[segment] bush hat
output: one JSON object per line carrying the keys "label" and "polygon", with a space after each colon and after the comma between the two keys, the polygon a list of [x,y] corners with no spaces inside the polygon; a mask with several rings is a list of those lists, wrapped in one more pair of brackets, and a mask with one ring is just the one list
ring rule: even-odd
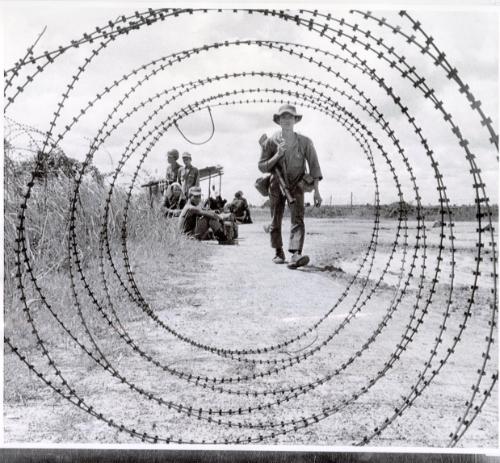
{"label": "bush hat", "polygon": [[176,159],[176,161],[179,157],[179,153],[177,149],[172,149],[168,151],[167,154],[168,157],[172,157]]}
{"label": "bush hat", "polygon": [[273,115],[273,121],[277,124],[279,124],[278,120],[281,115],[285,113],[289,113],[295,117],[295,121],[298,122],[302,119],[302,115],[298,114],[294,105],[286,104],[284,105],[283,105],[279,108],[278,112]]}
{"label": "bush hat", "polygon": [[196,186],[194,186],[190,188],[188,193],[190,197],[191,196],[201,196],[202,192],[201,193],[201,188]]}
{"label": "bush hat", "polygon": [[182,155],[182,158],[185,159],[192,159],[192,155],[188,152],[184,152]]}

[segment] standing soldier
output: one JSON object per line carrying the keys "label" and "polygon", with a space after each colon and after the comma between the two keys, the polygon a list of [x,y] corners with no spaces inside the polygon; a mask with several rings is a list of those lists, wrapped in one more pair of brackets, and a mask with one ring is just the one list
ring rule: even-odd
{"label": "standing soldier", "polygon": [[177,149],[173,149],[167,152],[167,157],[168,163],[166,173],[166,187],[177,181],[178,176],[178,172],[181,166],[177,161],[179,157],[179,153]]}
{"label": "standing soldier", "polygon": [[292,255],[288,267],[293,269],[309,264],[309,257],[302,254],[305,234],[304,217],[304,177],[306,173],[306,160],[309,168],[308,177],[312,177],[311,182],[314,186],[314,200],[315,206],[320,207],[322,200],[319,191],[318,183],[323,178],[315,149],[311,140],[293,131],[294,125],[302,119],[302,115],[298,115],[294,106],[287,104],[280,107],[277,113],[273,115],[273,121],[281,127],[281,131],[276,132],[269,139],[265,134],[259,139],[262,149],[258,166],[261,172],[272,173],[270,181],[269,193],[272,219],[269,229],[271,240],[271,245],[275,250],[275,256],[272,261],[279,264],[285,263],[281,231],[284,209],[286,200],[285,189],[290,193],[291,228],[290,232],[289,251]]}
{"label": "standing soldier", "polygon": [[199,173],[198,169],[191,164],[192,160],[191,153],[185,152],[182,156],[184,167],[180,167],[178,174],[177,180],[182,186],[182,190],[185,196],[188,197],[188,194],[191,187],[195,186],[199,186]]}

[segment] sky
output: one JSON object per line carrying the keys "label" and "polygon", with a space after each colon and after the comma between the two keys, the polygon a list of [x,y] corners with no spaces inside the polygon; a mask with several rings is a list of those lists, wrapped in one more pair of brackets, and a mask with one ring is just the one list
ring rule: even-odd
{"label": "sky", "polygon": [[[246,100],[256,97],[267,99],[281,98],[273,90],[306,92],[308,97],[292,98],[303,118],[296,126],[296,131],[311,138],[318,154],[323,174],[320,190],[325,203],[348,204],[352,196],[355,204],[373,203],[377,183],[381,202],[388,203],[398,200],[398,192],[391,171],[391,164],[396,169],[404,199],[414,203],[416,195],[408,171],[395,146],[373,118],[348,96],[355,94],[350,84],[363,91],[390,124],[408,158],[424,204],[437,204],[436,179],[429,158],[412,129],[395,104],[377,84],[351,66],[331,57],[318,55],[298,47],[302,43],[348,58],[340,47],[331,44],[330,40],[293,23],[257,14],[227,11],[183,15],[165,20],[118,38],[95,57],[75,85],[57,123],[55,133],[60,133],[96,95],[133,70],[170,54],[219,42],[241,40],[270,40],[294,43],[293,51],[316,58],[339,75],[334,75],[303,58],[259,46],[235,45],[199,53],[162,70],[152,64],[147,70],[158,70],[131,94],[129,88],[146,75],[141,71],[106,94],[76,123],[59,144],[67,155],[83,160],[91,143],[118,102],[128,95],[112,121],[117,127],[95,153],[93,163],[103,172],[113,171],[134,135],[149,116],[154,115],[146,129],[151,135],[143,144],[133,145],[119,181],[127,185],[151,140],[156,139],[143,162],[138,183],[162,176],[166,168],[166,152],[172,148],[191,152],[194,166],[223,165],[222,195],[230,199],[236,190],[242,190],[251,203],[258,205],[265,200],[252,186],[261,174],[256,167],[260,153],[257,141],[263,132],[269,135],[280,128],[271,119],[281,102],[218,105],[233,101],[233,97],[216,98],[221,92],[247,90],[234,98]],[[476,10],[421,9],[408,11],[433,38],[482,104],[483,111],[498,125],[498,18],[496,12]],[[2,4],[2,21],[5,67],[10,69],[46,26],[34,54],[55,49],[120,16],[133,14],[135,8],[110,2],[102,4],[49,2],[11,3]],[[364,31],[368,30],[404,56],[430,84],[460,127],[478,161],[491,200],[498,202],[498,174],[495,149],[467,99],[433,62],[388,29],[339,7],[324,11],[337,19],[344,18],[346,23],[359,25],[358,37],[362,41]],[[433,105],[410,82],[362,47],[343,37],[339,37],[387,81],[419,125],[437,160],[452,204],[469,204],[474,202],[474,192],[465,153]],[[16,121],[46,131],[71,78],[98,44],[94,43],[71,49],[46,68],[8,109],[6,115]],[[174,113],[205,98],[210,98],[215,131],[207,144],[190,144],[174,126],[164,130],[164,122]],[[205,109],[183,117],[177,124],[185,137],[197,143],[207,140],[212,132],[209,112]],[[306,89],[284,79],[255,76],[223,78],[225,74],[253,72],[279,73],[311,79]],[[376,168],[374,174],[366,153],[366,142],[359,143],[347,127],[354,119],[362,125]],[[408,21],[398,15],[398,10],[375,10],[390,23],[412,33]],[[211,77],[212,82],[184,93],[166,104],[175,92],[167,90]],[[306,105],[321,102],[321,92],[331,98],[321,106],[347,122],[344,126],[337,119]],[[17,146],[30,143],[20,135],[15,141]],[[139,105],[139,110],[127,117],[127,113]],[[371,136],[384,148],[382,154]],[[208,185],[202,184],[203,191],[207,193]]]}

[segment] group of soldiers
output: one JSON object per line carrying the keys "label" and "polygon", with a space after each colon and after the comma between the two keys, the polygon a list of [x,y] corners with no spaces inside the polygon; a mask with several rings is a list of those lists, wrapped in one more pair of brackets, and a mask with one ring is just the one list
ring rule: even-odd
{"label": "group of soldiers", "polygon": [[180,231],[189,236],[201,240],[216,239],[221,243],[233,243],[238,235],[238,223],[251,223],[250,211],[248,204],[241,191],[236,192],[235,197],[231,203],[227,204],[220,195],[214,195],[214,199],[210,196],[202,207],[202,193],[199,184],[199,170],[192,165],[192,156],[189,152],[182,153],[183,167],[178,163],[179,153],[176,149],[172,149],[167,154],[168,165],[167,166],[165,187],[162,204],[163,210],[168,217],[178,217]]}
{"label": "group of soldiers", "polygon": [[167,159],[166,182],[162,206],[170,210],[178,210],[183,208],[185,204],[191,187],[199,186],[199,170],[192,165],[192,155],[187,152],[183,153],[182,158],[184,165],[183,167],[178,163],[179,153],[175,148],[167,152]]}
{"label": "group of soldiers", "polygon": [[[291,104],[283,104],[273,116],[271,120],[281,128],[269,137],[265,134],[260,137],[259,142],[261,153],[258,163],[259,170],[267,175],[268,185],[265,192],[270,197],[271,223],[265,228],[270,235],[271,246],[274,250],[273,262],[277,264],[287,263],[289,268],[295,269],[309,264],[309,257],[303,253],[305,233],[304,216],[304,192],[314,191],[314,205],[320,208],[322,200],[319,190],[319,183],[323,178],[317,154],[311,139],[294,131],[295,124],[301,121],[302,117]],[[163,207],[171,214],[179,216],[179,227],[181,232],[199,239],[208,239],[215,238],[222,242],[232,242],[238,235],[237,220],[241,223],[251,223],[250,210],[242,192],[238,191],[230,204],[225,206],[219,195],[213,202],[208,198],[205,208],[201,207],[201,190],[199,186],[199,170],[192,165],[192,156],[186,152],[182,155],[184,167],[177,163],[180,154],[175,149],[168,152],[168,165],[166,175],[167,186],[164,194]],[[287,261],[283,247],[282,224],[286,202],[289,206],[291,224],[288,250],[292,257]],[[212,205],[222,202],[223,210],[212,210]]]}

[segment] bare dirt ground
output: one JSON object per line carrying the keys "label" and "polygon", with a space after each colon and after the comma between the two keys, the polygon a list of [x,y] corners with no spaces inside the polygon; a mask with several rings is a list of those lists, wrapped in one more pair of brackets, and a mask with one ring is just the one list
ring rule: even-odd
{"label": "bare dirt ground", "polygon": [[[381,221],[375,261],[368,260],[356,280],[352,282],[369,246],[374,222],[364,220],[306,219],[306,253],[312,258],[309,266],[295,271],[272,263],[268,236],[262,229],[266,217],[241,227],[237,246],[219,246],[216,242],[198,243],[199,259],[174,266],[173,250],[159,250],[155,260],[148,260],[138,251],[131,250],[134,273],[142,295],[161,320],[183,336],[215,349],[244,350],[275,346],[306,331],[306,337],[266,354],[227,358],[180,341],[149,318],[115,286],[112,293],[115,308],[126,331],[145,352],[163,365],[202,379],[198,385],[173,376],[139,355],[93,312],[90,302],[84,299],[84,313],[101,351],[120,373],[137,386],[166,400],[197,410],[212,410],[214,418],[232,422],[231,427],[203,421],[143,397],[97,365],[70,341],[58,342],[65,337],[61,330],[49,340],[52,355],[71,385],[100,413],[139,432],[189,442],[268,436],[283,422],[321,415],[329,406],[338,408],[312,425],[264,439],[269,444],[354,445],[373,432],[402,405],[422,371],[427,375],[435,369],[458,333],[471,289],[475,224],[456,224],[457,263],[451,307],[446,321],[443,316],[450,287],[449,253],[446,249],[435,293],[415,336],[385,375],[373,381],[402,341],[416,302],[420,311],[428,299],[438,255],[439,230],[429,229],[426,265],[422,296],[418,298],[418,283],[423,260],[419,255],[405,292],[401,294],[414,250],[415,223],[410,223],[405,269],[400,277],[404,247],[398,246],[395,255],[390,259],[397,221]],[[414,403],[369,443],[374,446],[446,447],[476,383],[488,334],[490,283],[486,276],[481,278],[470,318],[453,355]],[[4,421],[6,442],[38,442],[135,443],[134,439],[93,418],[50,391],[11,354],[6,353]],[[464,447],[496,447],[498,443],[497,388],[459,444]],[[313,383],[313,388],[276,406],[279,390]],[[480,398],[498,364],[495,349],[480,388]],[[293,357],[301,360],[279,372],[264,361],[276,359],[281,366]],[[224,392],[213,391],[204,378],[224,378]],[[66,313],[84,342],[93,348],[74,314]],[[29,359],[47,373],[46,362],[34,351]],[[438,351],[429,370],[424,369],[438,338]],[[317,327],[307,331],[333,307],[332,313]],[[263,364],[243,363],[240,358],[261,359]],[[348,323],[341,324],[354,308],[358,310]],[[382,282],[376,285],[388,261],[388,270]],[[319,386],[316,381],[328,375],[332,377]],[[218,410],[232,410],[232,415],[218,415]],[[381,332],[368,342],[383,321]],[[37,322],[43,324],[45,316],[39,312]],[[261,429],[249,428],[260,423],[266,425]],[[446,329],[440,334],[444,320]]]}

